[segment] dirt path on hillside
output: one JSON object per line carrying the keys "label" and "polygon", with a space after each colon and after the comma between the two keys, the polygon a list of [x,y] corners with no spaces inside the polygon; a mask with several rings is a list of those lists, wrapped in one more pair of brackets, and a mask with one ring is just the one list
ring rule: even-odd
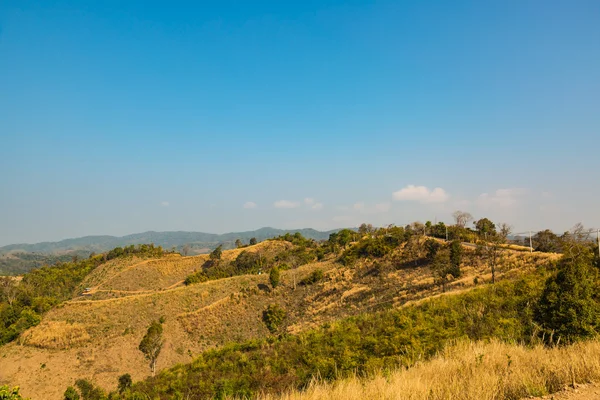
{"label": "dirt path on hillside", "polygon": [[581,385],[578,385],[574,388],[568,388],[562,391],[553,394],[541,397],[531,398],[529,399],[536,400],[596,400],[600,399],[600,385],[596,384],[590,384],[586,385],[585,384]]}

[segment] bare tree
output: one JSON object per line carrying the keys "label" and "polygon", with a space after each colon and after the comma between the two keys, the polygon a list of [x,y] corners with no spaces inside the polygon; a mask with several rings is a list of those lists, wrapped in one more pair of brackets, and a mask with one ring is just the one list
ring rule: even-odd
{"label": "bare tree", "polygon": [[455,220],[457,226],[463,228],[471,221],[473,220],[473,218],[471,214],[467,212],[460,211],[456,211],[452,214]]}
{"label": "bare tree", "polygon": [[185,244],[182,249],[182,252],[184,256],[188,256],[189,252],[190,252],[191,246],[189,244]]}
{"label": "bare tree", "polygon": [[590,237],[592,230],[586,228],[580,223],[576,223],[569,231],[564,233],[561,237],[561,240],[564,253],[569,256],[575,256],[580,255],[585,248],[582,244],[590,239]]}

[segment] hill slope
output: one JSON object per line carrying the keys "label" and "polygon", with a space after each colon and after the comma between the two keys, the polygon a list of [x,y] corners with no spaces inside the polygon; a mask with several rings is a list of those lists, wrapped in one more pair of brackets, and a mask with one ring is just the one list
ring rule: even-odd
{"label": "hill slope", "polygon": [[[0,381],[21,385],[24,394],[34,399],[60,399],[65,388],[79,378],[91,379],[109,391],[114,389],[118,376],[129,372],[136,381],[145,378],[149,373],[148,365],[137,347],[150,321],[166,317],[164,327],[166,342],[158,362],[159,369],[191,361],[193,357],[208,349],[217,348],[227,343],[264,338],[271,335],[261,318],[267,305],[276,304],[288,311],[288,315],[279,332],[297,333],[345,317],[406,304],[441,292],[428,266],[418,262],[421,254],[416,254],[415,262],[405,260],[403,248],[399,247],[383,261],[372,259],[362,260],[351,266],[342,266],[331,256],[282,272],[282,285],[271,291],[267,274],[247,274],[186,286],[180,282],[184,277],[206,265],[207,255],[185,257],[169,254],[157,259],[137,259],[133,257],[109,261],[93,270],[83,281],[80,288],[91,287],[91,293],[73,298],[46,313],[41,324],[25,332],[17,342],[0,347]],[[463,278],[448,285],[447,291],[465,290],[489,279],[487,267],[476,259],[473,251],[467,249],[462,266]],[[268,241],[247,248],[223,251],[223,262],[235,260],[242,252],[259,253],[267,260],[281,260],[297,247],[286,241]],[[507,261],[498,272],[499,277],[517,274],[553,259],[551,255],[507,251]],[[323,270],[324,278],[311,284],[299,284],[315,270]]]}

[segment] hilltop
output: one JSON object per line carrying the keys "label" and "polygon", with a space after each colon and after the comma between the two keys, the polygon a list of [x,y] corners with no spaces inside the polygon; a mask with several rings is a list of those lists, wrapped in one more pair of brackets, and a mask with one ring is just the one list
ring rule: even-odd
{"label": "hilltop", "polygon": [[[207,254],[188,256],[166,253],[150,247],[128,255],[113,251],[114,259],[101,254],[94,257],[85,274],[63,302],[45,312],[38,324],[23,332],[16,341],[0,347],[0,381],[21,385],[23,394],[36,399],[60,399],[65,388],[81,378],[88,379],[108,391],[114,389],[118,377],[128,372],[136,382],[147,377],[151,371],[138,346],[150,322],[164,319],[163,327],[166,341],[158,361],[159,370],[187,363],[209,350],[227,348],[228,344],[300,335],[347,318],[398,309],[427,299],[468,292],[491,281],[491,273],[487,263],[473,246],[461,246],[460,274],[441,283],[431,252],[434,247],[446,252],[444,241],[424,237],[403,228],[390,228],[367,234],[345,231],[320,245],[299,235],[286,235],[278,240],[265,241],[256,245],[222,251],[217,258]],[[534,253],[502,248],[503,257],[496,270],[496,280],[510,280],[552,264],[561,256],[556,254]],[[264,320],[265,311],[275,306],[285,311],[285,318],[276,326],[268,326]],[[274,289],[270,284],[268,271],[275,267],[281,268],[281,284]]]}
{"label": "hilltop", "polygon": [[100,253],[108,251],[114,248],[145,243],[152,243],[167,249],[175,248],[179,251],[184,251],[193,254],[207,253],[221,243],[226,249],[235,247],[235,241],[239,239],[246,244],[252,238],[261,241],[288,233],[294,234],[298,232],[307,238],[317,240],[326,240],[330,234],[340,229],[323,232],[308,228],[287,230],[265,227],[253,231],[235,232],[220,234],[178,231],[170,232],[157,232],[151,231],[118,237],[114,236],[88,236],[79,238],[67,239],[55,242],[45,242],[33,244],[13,244],[0,247],[0,275],[17,275],[47,264],[69,261],[75,257],[87,257],[92,253]]}

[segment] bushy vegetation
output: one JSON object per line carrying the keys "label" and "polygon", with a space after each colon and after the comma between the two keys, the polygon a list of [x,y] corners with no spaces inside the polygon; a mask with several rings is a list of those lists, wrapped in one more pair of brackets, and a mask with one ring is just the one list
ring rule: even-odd
{"label": "bushy vegetation", "polygon": [[219,247],[212,252],[208,261],[204,264],[200,270],[188,276],[184,282],[187,285],[247,274],[255,274],[270,271],[274,269],[280,270],[298,267],[314,261],[317,257],[317,252],[321,246],[311,239],[307,239],[299,233],[291,234],[288,233],[272,240],[286,241],[296,245],[292,248],[278,251],[276,254],[269,256],[265,253],[259,250],[254,252],[244,250],[232,261],[225,261],[221,260],[221,248]]}
{"label": "bushy vegetation", "polygon": [[122,247],[117,247],[111,250],[102,256],[105,261],[120,257],[134,255],[146,257],[162,257],[166,253],[161,246],[154,246],[154,244],[142,244],[137,246],[133,245]]}
{"label": "bushy vegetation", "polygon": [[323,270],[322,270],[318,268],[313,271],[306,277],[300,281],[301,286],[302,285],[310,285],[318,282],[322,280],[323,280],[324,276]]}
{"label": "bushy vegetation", "polygon": [[265,324],[271,333],[276,333],[280,326],[283,322],[287,315],[287,312],[283,308],[276,304],[270,304],[267,308],[263,313],[263,320]]}
{"label": "bushy vegetation", "polygon": [[24,398],[19,394],[19,387],[10,388],[9,386],[5,385],[0,385],[0,400],[28,400]]}
{"label": "bushy vegetation", "polygon": [[407,242],[413,234],[411,231],[401,227],[380,228],[376,230],[371,234],[362,238],[352,246],[346,249],[338,259],[344,265],[351,265],[361,258],[380,258],[388,254],[403,243]]}
{"label": "bushy vegetation", "polygon": [[53,265],[59,263],[74,261],[82,258],[86,258],[90,255],[90,251],[81,250],[79,251],[74,251],[63,254],[46,254],[23,252],[15,252],[8,254],[0,254],[0,275],[16,275],[26,273],[35,268],[39,268],[46,265]]}

